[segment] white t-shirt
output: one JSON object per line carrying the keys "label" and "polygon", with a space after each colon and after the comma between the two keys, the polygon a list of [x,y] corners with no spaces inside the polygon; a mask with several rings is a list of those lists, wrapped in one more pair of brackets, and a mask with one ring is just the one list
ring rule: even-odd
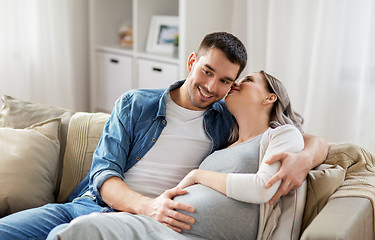
{"label": "white t-shirt", "polygon": [[168,94],[166,109],[166,118],[167,124],[155,144],[143,158],[123,175],[125,183],[131,188],[140,194],[151,197],[157,197],[166,190],[175,187],[181,180],[184,176],[192,170],[197,168],[204,158],[208,155],[212,142],[204,130],[203,119],[205,111],[195,111],[184,108],[174,103]]}

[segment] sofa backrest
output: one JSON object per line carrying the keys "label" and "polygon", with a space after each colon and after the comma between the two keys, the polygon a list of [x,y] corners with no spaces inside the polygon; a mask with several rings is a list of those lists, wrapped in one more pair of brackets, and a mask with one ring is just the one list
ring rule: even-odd
{"label": "sofa backrest", "polygon": [[67,136],[67,141],[63,163],[62,179],[61,180],[60,191],[57,198],[57,202],[63,203],[78,184],[83,180],[90,170],[92,161],[93,154],[100,139],[104,126],[108,120],[110,115],[106,113],[94,113],[78,112],[73,115],[70,121]]}
{"label": "sofa backrest", "polygon": [[54,107],[46,104],[42,104],[38,103],[15,98],[7,95],[2,95],[1,97],[3,104],[0,110],[0,127],[6,127],[18,129],[22,129],[30,126],[34,124],[42,122],[56,117],[61,118],[60,139],[60,150],[58,166],[56,173],[55,182],[54,195],[56,199],[59,192],[59,188],[61,180],[62,172],[61,173],[62,168],[65,146],[69,123],[71,118],[75,112],[70,110]]}

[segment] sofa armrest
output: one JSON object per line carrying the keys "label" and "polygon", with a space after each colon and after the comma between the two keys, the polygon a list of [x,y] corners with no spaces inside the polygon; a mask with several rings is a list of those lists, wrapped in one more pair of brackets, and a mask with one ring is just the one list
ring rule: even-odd
{"label": "sofa armrest", "polygon": [[366,198],[356,197],[347,197],[343,198],[337,198],[329,200],[326,205],[305,230],[301,237],[302,240],[333,239],[342,240],[351,239],[362,240],[373,239],[374,226],[373,221],[373,209],[370,200]]}

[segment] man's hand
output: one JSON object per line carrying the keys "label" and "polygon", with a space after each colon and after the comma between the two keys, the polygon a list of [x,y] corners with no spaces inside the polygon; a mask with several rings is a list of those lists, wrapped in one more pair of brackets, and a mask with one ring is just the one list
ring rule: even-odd
{"label": "man's hand", "polygon": [[266,188],[270,188],[272,185],[280,180],[283,180],[279,188],[273,197],[270,199],[269,204],[273,204],[281,197],[287,194],[292,190],[294,190],[301,186],[311,168],[312,161],[311,157],[307,156],[302,152],[298,153],[281,152],[272,156],[266,163],[268,164],[272,164],[278,161],[281,161],[281,166],[279,170],[266,184]]}
{"label": "man's hand", "polygon": [[328,152],[329,148],[327,142],[322,138],[307,134],[303,134],[305,145],[304,150],[298,153],[294,153],[282,152],[278,154],[273,155],[266,163],[271,164],[278,161],[281,161],[281,166],[279,170],[266,184],[266,188],[270,187],[279,180],[283,180],[279,188],[275,194],[268,203],[272,204],[275,203],[279,198],[289,193],[289,191],[294,190],[301,186],[307,175],[310,170],[315,167],[324,162],[327,157]]}
{"label": "man's hand", "polygon": [[149,216],[158,221],[164,224],[174,230],[178,232],[182,232],[182,229],[187,230],[191,229],[189,224],[193,224],[195,222],[194,218],[177,211],[175,209],[187,211],[192,213],[196,210],[192,206],[179,202],[171,200],[176,196],[181,195],[187,194],[187,191],[177,187],[174,188],[167,190],[162,194],[158,197],[154,199],[150,199],[147,205],[148,206],[143,214]]}

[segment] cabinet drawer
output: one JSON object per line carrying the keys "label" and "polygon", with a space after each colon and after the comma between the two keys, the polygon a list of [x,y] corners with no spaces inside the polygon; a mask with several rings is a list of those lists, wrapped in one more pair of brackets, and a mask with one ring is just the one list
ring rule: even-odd
{"label": "cabinet drawer", "polygon": [[138,88],[166,88],[173,83],[178,80],[178,66],[174,64],[162,63],[156,61],[140,59],[138,61]]}
{"label": "cabinet drawer", "polygon": [[97,110],[103,111],[110,112],[114,106],[115,101],[124,93],[132,88],[132,57],[114,54],[101,52],[96,52],[97,68],[96,70],[97,74],[97,92],[96,96]]}

